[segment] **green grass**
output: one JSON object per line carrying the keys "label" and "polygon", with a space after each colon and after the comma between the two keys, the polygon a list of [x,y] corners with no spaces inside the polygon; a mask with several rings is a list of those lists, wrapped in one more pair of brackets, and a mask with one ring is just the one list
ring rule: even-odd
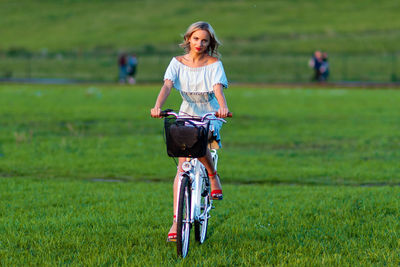
{"label": "green grass", "polygon": [[329,52],[331,65],[331,81],[344,81],[392,82],[400,79],[400,65],[398,43],[400,43],[400,23],[397,18],[400,8],[398,1],[394,0],[375,1],[369,0],[348,1],[344,0],[330,1],[307,0],[303,1],[286,0],[282,1],[187,1],[172,0],[120,1],[97,0],[93,1],[51,1],[47,0],[33,1],[23,0],[18,2],[1,0],[0,16],[2,20],[0,55],[0,77],[25,78],[65,78],[81,80],[117,81],[117,55],[123,51],[133,51],[139,55],[138,81],[147,82],[158,81],[171,57],[184,53],[178,46],[187,27],[192,23],[199,20],[210,21],[224,45],[220,48],[230,81],[242,82],[309,82],[313,73],[307,66],[308,59],[316,49]]}
{"label": "green grass", "polygon": [[237,265],[294,265],[345,266],[396,265],[400,262],[399,239],[399,207],[397,203],[400,192],[398,187],[377,187],[373,188],[308,186],[224,185],[225,198],[212,212],[207,242],[200,246],[192,240],[189,257],[184,260],[177,259],[175,246],[164,243],[171,219],[171,183],[117,183],[95,182],[90,180],[6,178],[0,180],[0,234],[0,264],[5,266],[16,265],[83,265],[87,266],[110,265],[134,266],[143,265],[208,265],[228,266]]}
{"label": "green grass", "polygon": [[[399,136],[400,114],[399,106],[400,90],[294,89],[264,90],[255,88],[232,87],[226,91],[229,106],[236,115],[222,130],[224,148],[220,153],[222,163],[221,170],[228,181],[235,182],[301,183],[314,184],[400,183],[400,168],[397,163],[400,156],[400,140]],[[173,161],[167,157],[162,134],[162,120],[150,119],[149,111],[155,101],[160,85],[132,87],[105,85],[56,86],[34,85],[1,85],[0,90],[0,119],[3,123],[0,132],[0,172],[7,176],[39,175],[43,177],[121,177],[127,180],[144,179],[169,180],[173,169]],[[179,108],[180,95],[174,91],[165,107]]]}
{"label": "green grass", "polygon": [[[5,57],[0,62],[0,77],[27,78],[53,78],[86,81],[113,82],[118,81],[117,56],[99,55],[84,57],[34,57],[30,59],[22,57]],[[264,54],[266,55],[237,55],[233,56],[227,55],[222,57],[224,67],[230,82],[262,83],[269,82],[275,83],[284,82],[297,83],[310,81],[313,74],[307,63],[310,58],[309,54],[303,55]],[[330,81],[336,82],[345,81],[364,81],[385,82],[400,80],[400,58],[395,55],[351,55],[331,54],[330,64],[331,68]],[[139,83],[160,82],[173,55],[154,56],[154,55],[139,57],[140,64],[138,68],[137,80]]]}
{"label": "green grass", "polygon": [[18,2],[2,0],[0,15],[2,19],[2,49],[19,48],[36,51],[46,48],[50,51],[60,51],[106,49],[116,50],[126,48],[131,48],[143,50],[176,51],[176,45],[188,25],[195,21],[204,20],[212,23],[223,41],[227,43],[226,52],[231,53],[288,53],[297,52],[308,53],[316,49],[321,49],[333,52],[398,52],[397,44],[400,40],[400,22],[396,18],[400,9],[399,2],[392,0],[378,1],[318,1],[314,0],[300,1],[287,0],[283,1],[185,1],[172,0],[167,2],[158,0],[140,1],[108,1],[104,0],[90,1],[57,1],[42,0],[33,2],[24,0]]}
{"label": "green grass", "polygon": [[[225,91],[229,105],[235,116],[222,129],[223,147],[219,152],[219,166],[224,192],[224,201],[217,203],[212,215],[208,241],[201,246],[192,242],[189,256],[186,260],[177,259],[174,245],[164,243],[172,218],[172,179],[175,169],[173,161],[167,157],[162,136],[162,120],[150,119],[149,112],[159,90],[159,85],[129,87],[125,86],[89,85],[60,86],[50,85],[2,85],[0,90],[0,265],[90,265],[179,265],[218,265],[222,266],[243,265],[329,265],[339,266],[398,265],[400,261],[399,225],[400,169],[399,108],[400,90],[294,89],[272,89],[248,87],[233,87]],[[177,107],[180,102],[178,94],[173,92],[165,107]]]}

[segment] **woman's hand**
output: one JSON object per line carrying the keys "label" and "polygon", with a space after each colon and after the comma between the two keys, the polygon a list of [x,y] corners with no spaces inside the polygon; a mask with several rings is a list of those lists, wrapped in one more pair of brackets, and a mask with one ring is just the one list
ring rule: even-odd
{"label": "woman's hand", "polygon": [[216,115],[218,116],[216,117],[225,118],[228,116],[229,111],[228,107],[220,107],[218,110]]}
{"label": "woman's hand", "polygon": [[151,109],[151,117],[156,118],[161,118],[161,109],[159,107],[155,107]]}
{"label": "woman's hand", "polygon": [[223,91],[223,87],[222,84],[216,84],[213,89],[219,105],[220,107],[217,112],[216,115],[216,116],[221,118],[225,118],[228,116],[229,110],[226,101]]}

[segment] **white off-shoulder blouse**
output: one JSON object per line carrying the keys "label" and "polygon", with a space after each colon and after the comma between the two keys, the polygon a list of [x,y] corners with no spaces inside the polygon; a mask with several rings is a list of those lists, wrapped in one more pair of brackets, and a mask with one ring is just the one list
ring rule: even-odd
{"label": "white off-shoulder blouse", "polygon": [[[228,83],[221,60],[201,67],[190,67],[180,62],[174,57],[171,61],[164,75],[164,80],[169,80],[173,82],[173,87],[180,92],[183,101],[180,108],[180,115],[202,116],[207,113],[218,111],[219,105],[213,90],[214,85],[221,84],[224,88],[228,88]],[[210,120],[210,128],[215,138],[220,148],[221,146],[220,130],[222,126],[222,122],[215,120]]]}

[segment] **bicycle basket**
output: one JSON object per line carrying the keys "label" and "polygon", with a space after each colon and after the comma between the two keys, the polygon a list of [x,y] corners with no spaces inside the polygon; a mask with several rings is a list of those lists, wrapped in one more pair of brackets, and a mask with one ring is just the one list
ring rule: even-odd
{"label": "bicycle basket", "polygon": [[205,156],[207,149],[209,126],[209,121],[204,126],[200,126],[195,124],[191,121],[186,119],[166,118],[164,119],[165,139],[166,137],[167,154],[171,157],[189,157],[196,158]]}

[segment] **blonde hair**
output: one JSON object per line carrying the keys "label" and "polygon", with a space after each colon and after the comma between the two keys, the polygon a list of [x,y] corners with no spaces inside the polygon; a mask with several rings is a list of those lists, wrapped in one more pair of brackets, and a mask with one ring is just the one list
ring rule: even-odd
{"label": "blonde hair", "polygon": [[219,57],[220,55],[217,50],[221,43],[218,39],[213,28],[212,27],[209,23],[201,21],[193,23],[189,26],[186,32],[183,37],[184,39],[183,44],[182,42],[179,46],[183,48],[187,54],[190,50],[190,38],[195,31],[200,30],[204,30],[208,32],[210,36],[210,43],[207,48],[207,52],[210,56],[214,56]]}

